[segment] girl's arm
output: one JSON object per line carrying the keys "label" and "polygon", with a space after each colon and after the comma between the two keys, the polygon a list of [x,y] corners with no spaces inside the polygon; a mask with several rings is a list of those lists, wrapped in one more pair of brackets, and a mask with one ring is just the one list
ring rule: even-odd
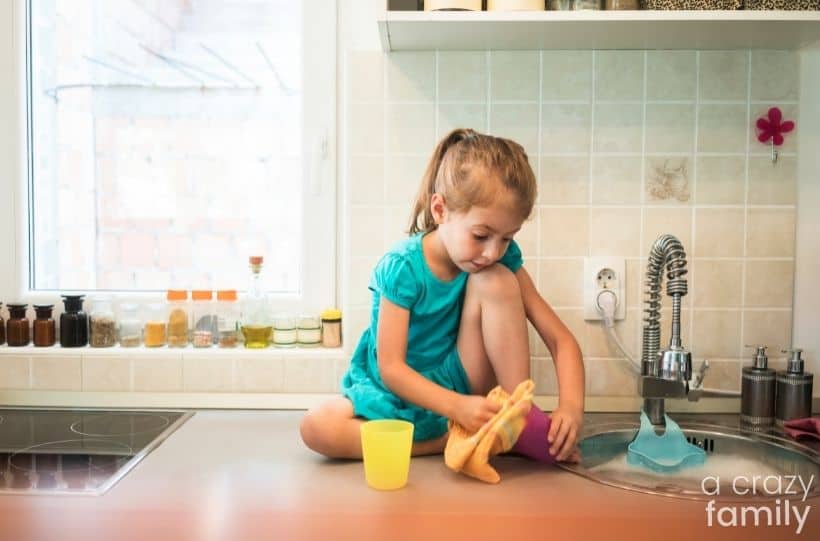
{"label": "girl's arm", "polygon": [[380,375],[386,386],[401,398],[450,419],[454,419],[471,432],[476,431],[498,411],[499,407],[485,397],[462,395],[441,386],[424,377],[406,363],[406,359],[409,319],[410,315],[409,311],[382,297],[380,303],[377,336],[377,358]]}

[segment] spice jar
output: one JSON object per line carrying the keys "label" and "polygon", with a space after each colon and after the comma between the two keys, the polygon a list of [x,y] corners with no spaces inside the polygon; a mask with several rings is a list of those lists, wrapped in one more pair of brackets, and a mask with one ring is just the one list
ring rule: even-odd
{"label": "spice jar", "polygon": [[34,305],[36,317],[33,323],[33,341],[35,346],[40,347],[52,347],[56,342],[56,324],[52,316],[54,304],[48,305]]}
{"label": "spice jar", "polygon": [[[5,342],[5,324],[1,313],[0,315],[0,345],[3,345]],[[4,303],[0,302],[0,309],[2,309],[3,304]]]}
{"label": "spice jar", "polygon": [[548,0],[547,7],[550,10],[563,11],[567,10],[571,10],[573,7],[574,0]]}
{"label": "spice jar", "polygon": [[92,308],[90,312],[89,321],[90,328],[89,333],[89,342],[92,347],[110,347],[116,345],[116,323],[112,306],[112,301],[110,297],[97,296],[92,298]]}
{"label": "spice jar", "polygon": [[574,0],[573,5],[573,10],[600,10],[601,6],[602,0]]}
{"label": "spice jar", "polygon": [[188,292],[185,290],[168,290],[166,298],[168,306],[167,329],[167,345],[170,347],[186,347],[188,343],[188,335],[190,326],[189,319]]}
{"label": "spice jar", "polygon": [[605,10],[640,10],[639,0],[605,0]]}
{"label": "spice jar", "polygon": [[166,345],[167,339],[166,334],[166,320],[165,307],[159,303],[150,303],[147,308],[146,319],[144,329],[144,345],[147,347],[160,347]]}
{"label": "spice jar", "polygon": [[322,345],[329,348],[340,347],[342,340],[342,314],[340,310],[336,309],[327,309],[321,313],[322,327]]}
{"label": "spice jar", "polygon": [[198,348],[209,347],[213,346],[213,339],[216,332],[215,329],[216,320],[215,307],[212,298],[212,291],[206,290],[192,290],[192,297],[191,310],[193,323],[192,338],[193,346]]}
{"label": "spice jar", "polygon": [[239,305],[237,301],[237,294],[236,290],[217,290],[217,320],[218,342],[219,347],[224,348],[232,348],[237,346],[238,340],[238,328],[240,316]]}
{"label": "spice jar", "polygon": [[297,330],[296,319],[292,316],[285,314],[280,314],[274,318],[272,337],[272,342],[275,347],[295,347],[297,340]]}
{"label": "spice jar", "polygon": [[16,347],[27,346],[30,341],[30,336],[29,321],[26,316],[27,304],[22,304],[15,303],[6,305],[9,311],[9,318],[6,324],[6,335],[8,347]]}
{"label": "spice jar", "polygon": [[131,303],[125,303],[120,306],[119,329],[119,340],[121,347],[138,347],[141,343],[142,325],[142,321],[139,315],[139,305]]}
{"label": "spice jar", "polygon": [[60,317],[60,343],[62,347],[85,347],[88,343],[88,315],[82,311],[84,295],[63,295],[64,311]]}
{"label": "spice jar", "polygon": [[319,316],[308,314],[304,314],[299,317],[297,331],[297,342],[300,347],[315,347],[321,344],[321,322]]}

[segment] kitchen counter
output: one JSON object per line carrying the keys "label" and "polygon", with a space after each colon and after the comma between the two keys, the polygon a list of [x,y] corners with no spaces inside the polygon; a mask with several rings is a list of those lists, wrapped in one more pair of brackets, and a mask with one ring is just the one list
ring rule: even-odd
{"label": "kitchen counter", "polygon": [[[503,479],[499,485],[488,485],[446,469],[441,456],[413,458],[408,486],[396,492],[378,492],[365,486],[361,462],[326,460],[304,447],[297,432],[301,411],[199,411],[102,497],[0,495],[0,540],[205,540],[320,539],[324,540],[461,539],[665,539],[820,539],[820,511],[816,497],[803,503],[812,506],[799,537],[794,524],[750,527],[707,525],[706,502],[645,495],[598,484],[556,467],[548,467],[517,457],[498,457],[492,460]],[[589,414],[586,426],[607,418],[607,414]]]}

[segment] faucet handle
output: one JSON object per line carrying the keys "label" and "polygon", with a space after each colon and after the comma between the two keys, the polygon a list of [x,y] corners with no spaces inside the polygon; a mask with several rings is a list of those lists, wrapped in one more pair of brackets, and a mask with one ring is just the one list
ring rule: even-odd
{"label": "faucet handle", "polygon": [[693,384],[693,389],[698,389],[702,386],[705,376],[705,374],[708,370],[710,366],[709,361],[705,358],[695,373]]}

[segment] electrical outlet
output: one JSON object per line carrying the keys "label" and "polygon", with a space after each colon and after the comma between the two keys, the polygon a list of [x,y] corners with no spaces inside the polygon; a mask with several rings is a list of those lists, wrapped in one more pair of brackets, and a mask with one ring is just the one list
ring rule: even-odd
{"label": "electrical outlet", "polygon": [[626,304],[625,287],[626,276],[625,267],[625,258],[604,256],[584,258],[584,320],[601,320],[602,316],[597,309],[597,298],[602,291],[609,290],[615,293],[617,300],[615,315],[615,320],[623,320],[625,316],[625,308]]}

